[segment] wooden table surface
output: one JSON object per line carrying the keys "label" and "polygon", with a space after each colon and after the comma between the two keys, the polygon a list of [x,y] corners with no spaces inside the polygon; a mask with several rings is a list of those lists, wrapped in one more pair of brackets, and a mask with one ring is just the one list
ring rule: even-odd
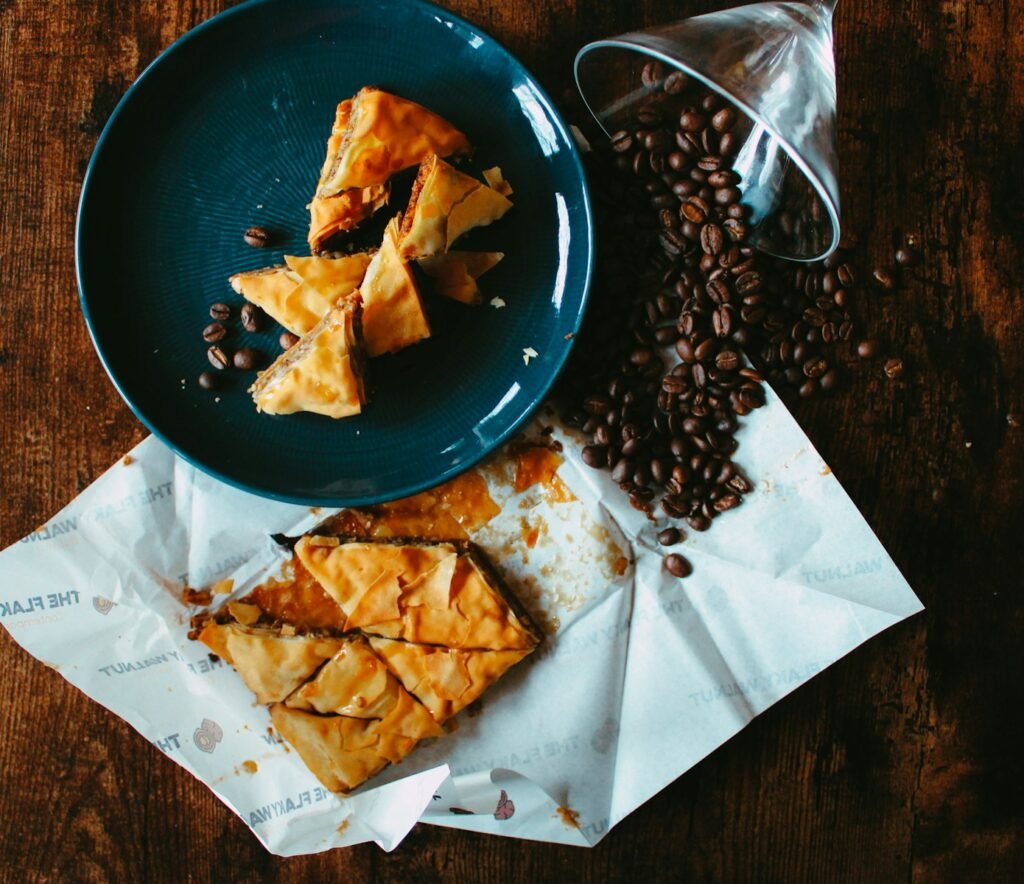
{"label": "wooden table surface", "polygon": [[[841,395],[800,406],[796,415],[928,608],[873,640],[788,697],[625,821],[591,851],[418,827],[390,856],[372,845],[290,860],[271,857],[213,794],[135,732],[25,653],[0,629],[0,879],[11,880],[333,879],[530,881],[543,878],[813,881],[1008,880],[1024,868],[1024,814],[1020,676],[1024,635],[1024,434],[1006,416],[1024,411],[1024,251],[1024,5],[1003,2],[862,0],[839,5],[836,33],[844,217],[871,261],[888,260],[903,234],[917,233],[927,257],[905,292],[865,298],[866,322],[906,361],[908,374],[896,383],[876,371],[859,374]],[[164,46],[229,3],[224,0],[0,0],[0,273],[3,313],[0,323],[0,545],[14,543],[61,507],[146,434],[104,376],[78,307],[73,265],[73,226],[83,172],[101,127],[123,91]],[[583,42],[727,5],[719,0],[648,0],[636,4],[565,0],[460,0],[449,4],[505,43],[567,104],[574,52]]]}

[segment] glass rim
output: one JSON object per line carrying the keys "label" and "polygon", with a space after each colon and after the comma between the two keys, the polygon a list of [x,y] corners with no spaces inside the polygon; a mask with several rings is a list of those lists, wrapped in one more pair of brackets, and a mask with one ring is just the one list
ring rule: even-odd
{"label": "glass rim", "polygon": [[591,105],[580,79],[580,64],[585,56],[595,50],[608,48],[633,51],[661,61],[698,80],[718,94],[732,102],[750,118],[767,130],[781,145],[790,159],[814,188],[825,206],[832,224],[832,242],[824,251],[813,257],[800,257],[760,247],[760,251],[773,256],[801,263],[810,263],[824,259],[837,250],[841,236],[839,210],[838,206],[820,179],[809,167],[794,146],[748,104],[720,85],[715,80],[698,69],[661,51],[632,40],[627,36],[593,41],[583,46],[576,54],[573,66],[574,80],[585,105],[606,136],[612,136]]}

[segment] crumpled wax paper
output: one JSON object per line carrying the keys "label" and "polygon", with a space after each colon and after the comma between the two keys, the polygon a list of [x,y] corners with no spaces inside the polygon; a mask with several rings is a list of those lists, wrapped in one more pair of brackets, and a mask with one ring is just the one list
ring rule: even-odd
{"label": "crumpled wax paper", "polygon": [[269,717],[231,668],[186,637],[191,613],[181,590],[231,578],[236,598],[279,570],[287,555],[270,537],[276,533],[294,535],[314,526],[332,512],[268,501],[220,483],[181,461],[155,438],[148,438],[39,529],[0,554],[0,621],[25,649],[120,717],[211,788],[274,854],[296,855],[369,840],[392,850],[417,821],[482,832],[584,846],[598,842],[618,821],[719,746],[776,701],[869,638],[922,606],[837,481],[780,401],[768,390],[768,404],[744,420],[737,459],[757,488],[704,534],[691,532],[680,549],[694,565],[694,575],[682,581],[664,572],[656,525],[630,506],[606,474],[581,465],[578,438],[556,428],[566,458],[557,475],[571,495],[544,484],[513,490],[514,451],[506,448],[479,468],[502,512],[471,537],[489,553],[548,634],[542,646],[456,719],[453,733],[425,744],[348,797],[329,793],[269,727]]}

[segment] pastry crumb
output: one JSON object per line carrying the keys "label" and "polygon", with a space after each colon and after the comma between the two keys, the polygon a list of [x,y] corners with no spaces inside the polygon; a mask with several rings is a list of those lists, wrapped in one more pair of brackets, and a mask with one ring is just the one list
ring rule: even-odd
{"label": "pastry crumb", "polygon": [[506,307],[506,303],[501,297],[495,296],[490,300],[489,304],[496,309],[500,309]]}
{"label": "pastry crumb", "polygon": [[524,364],[528,365],[531,359],[538,357],[538,353],[533,347],[528,347],[523,349],[523,356]]}
{"label": "pastry crumb", "polygon": [[563,336],[563,340],[567,341],[572,340],[575,336],[574,332],[570,332]]}
{"label": "pastry crumb", "polygon": [[128,466],[134,462],[134,458],[130,454],[126,454],[122,460],[123,465]]}
{"label": "pastry crumb", "polygon": [[243,771],[249,774],[255,774],[258,770],[258,766],[256,762],[251,760],[246,760],[241,763],[241,767]]}

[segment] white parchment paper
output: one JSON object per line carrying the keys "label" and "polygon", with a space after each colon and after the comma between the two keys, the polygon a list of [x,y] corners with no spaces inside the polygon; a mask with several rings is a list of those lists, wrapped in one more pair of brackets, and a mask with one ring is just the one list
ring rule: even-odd
{"label": "white parchment paper", "polygon": [[788,411],[768,389],[768,404],[745,419],[738,458],[757,489],[704,534],[691,533],[680,549],[694,564],[694,574],[683,582],[664,573],[654,525],[626,502],[608,476],[581,465],[576,441],[568,437],[559,476],[577,499],[556,501],[544,485],[513,491],[510,455],[498,455],[481,469],[502,513],[474,535],[550,633],[538,652],[509,672],[445,738],[425,744],[348,798],[328,793],[269,728],[269,717],[234,672],[186,637],[190,613],[181,591],[231,577],[236,596],[279,570],[284,556],[270,534],[300,534],[331,513],[260,499],[217,482],[178,459],[154,437],[146,440],[47,523],[0,554],[0,621],[25,649],[130,724],[168,756],[205,782],[277,854],[294,855],[372,840],[390,851],[418,821],[476,831],[584,846],[596,843],[622,818],[727,740],[766,708],[876,633],[921,609],[919,601]]}

